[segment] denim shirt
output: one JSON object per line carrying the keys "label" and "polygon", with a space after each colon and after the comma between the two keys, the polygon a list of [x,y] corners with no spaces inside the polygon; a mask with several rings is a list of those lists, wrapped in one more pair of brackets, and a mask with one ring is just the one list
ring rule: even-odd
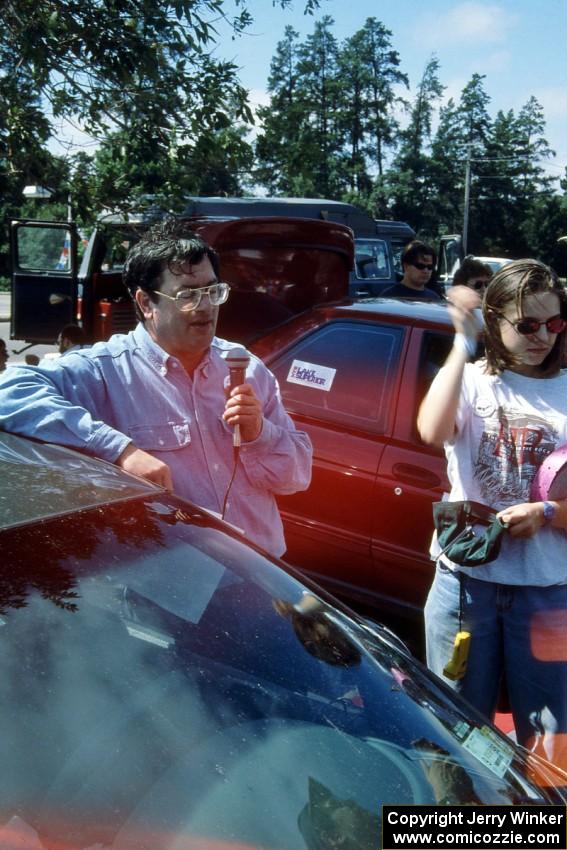
{"label": "denim shirt", "polygon": [[[167,353],[152,340],[141,323],[134,331],[68,354],[63,358],[33,366],[10,367],[0,377],[0,426],[4,430],[84,450],[109,461],[115,462],[130,442],[169,465],[175,493],[220,514],[234,466],[231,430],[222,419],[226,400],[224,387],[229,371],[223,356],[237,345],[215,337],[207,353],[191,378],[177,359]],[[312,449],[308,435],[297,430],[284,410],[276,377],[252,354],[245,378],[263,405],[263,427],[258,439],[243,443],[224,518],[242,530],[249,539],[278,557],[285,551],[283,527],[273,494],[287,494],[306,489],[310,484]]]}

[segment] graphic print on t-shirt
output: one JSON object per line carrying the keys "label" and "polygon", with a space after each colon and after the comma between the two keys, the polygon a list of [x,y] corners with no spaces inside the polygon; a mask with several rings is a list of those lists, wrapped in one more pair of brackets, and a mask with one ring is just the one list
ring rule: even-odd
{"label": "graphic print on t-shirt", "polygon": [[514,504],[529,501],[529,492],[531,483],[538,468],[544,459],[555,449],[557,441],[557,432],[548,422],[535,414],[527,414],[514,408],[507,409],[500,406],[491,417],[484,420],[484,429],[480,440],[478,456],[475,463],[474,475],[480,486],[484,502],[489,505],[497,503]]}

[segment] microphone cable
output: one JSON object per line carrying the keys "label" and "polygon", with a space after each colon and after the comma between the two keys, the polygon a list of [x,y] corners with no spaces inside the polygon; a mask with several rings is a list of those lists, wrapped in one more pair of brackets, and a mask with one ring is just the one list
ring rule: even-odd
{"label": "microphone cable", "polygon": [[228,504],[228,499],[231,488],[235,479],[240,453],[240,445],[233,445],[233,459],[234,459],[232,472],[230,480],[224,497],[222,511],[221,515],[221,519],[224,520]]}

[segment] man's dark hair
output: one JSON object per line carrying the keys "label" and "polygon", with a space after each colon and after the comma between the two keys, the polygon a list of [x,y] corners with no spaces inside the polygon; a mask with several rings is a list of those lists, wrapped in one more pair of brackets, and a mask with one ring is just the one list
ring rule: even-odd
{"label": "man's dark hair", "polygon": [[474,277],[491,278],[493,273],[491,267],[481,261],[467,255],[464,259],[454,275],[452,285],[467,285],[468,281]]}
{"label": "man's dark hair", "polygon": [[[167,268],[171,273],[182,275],[189,267],[200,264],[204,258],[208,258],[216,276],[219,277],[219,261],[217,253],[192,230],[188,222],[168,215],[143,233],[141,238],[128,252],[123,271],[123,281],[133,299],[137,290],[141,289],[150,295],[151,300],[158,301],[154,294],[159,289],[161,273]],[[143,317],[136,304],[137,317],[143,322]]]}
{"label": "man's dark hair", "polygon": [[431,256],[433,261],[434,266],[436,262],[436,252],[430,245],[418,240],[413,240],[406,245],[401,256],[401,263],[403,268],[406,265],[412,265],[417,261],[419,261],[419,257],[423,255]]}
{"label": "man's dark hair", "polygon": [[84,332],[82,328],[75,324],[67,324],[61,329],[60,334],[61,339],[67,339],[73,345],[83,345],[86,341]]}

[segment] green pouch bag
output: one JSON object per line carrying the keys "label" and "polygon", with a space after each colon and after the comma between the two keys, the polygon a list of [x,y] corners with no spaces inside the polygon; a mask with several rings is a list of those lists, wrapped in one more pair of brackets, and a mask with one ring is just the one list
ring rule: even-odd
{"label": "green pouch bag", "polygon": [[[433,517],[441,553],[458,565],[472,567],[489,563],[497,558],[500,550],[502,534],[507,526],[497,518],[496,511],[482,504],[471,501],[443,501],[433,503]],[[479,532],[479,524],[485,529]]]}

